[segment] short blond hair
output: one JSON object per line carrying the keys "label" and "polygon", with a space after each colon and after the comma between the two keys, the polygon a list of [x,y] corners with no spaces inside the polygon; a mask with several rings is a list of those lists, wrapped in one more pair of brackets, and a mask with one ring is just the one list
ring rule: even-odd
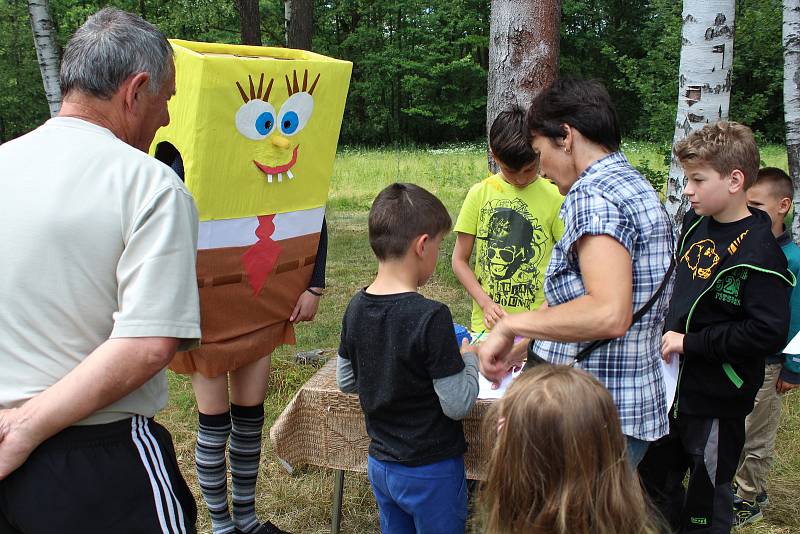
{"label": "short blond hair", "polygon": [[708,124],[701,129],[694,132],[674,145],[673,152],[682,165],[686,163],[697,164],[707,164],[722,175],[728,175],[738,169],[743,173],[745,190],[755,183],[760,163],[760,153],[751,129],[745,125],[735,122],[720,121]]}

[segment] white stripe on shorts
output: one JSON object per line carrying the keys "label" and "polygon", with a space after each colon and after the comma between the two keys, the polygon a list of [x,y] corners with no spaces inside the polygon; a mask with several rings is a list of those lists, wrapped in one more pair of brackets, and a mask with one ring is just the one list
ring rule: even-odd
{"label": "white stripe on shorts", "polygon": [[[150,430],[148,419],[140,415],[142,423],[142,435],[151,442],[154,452],[157,469],[166,491],[168,504],[171,512],[175,515],[169,519],[174,529],[177,534],[187,534],[182,507],[174,492],[169,475],[166,468],[161,450],[155,437]],[[178,520],[179,526],[175,525],[175,517]],[[172,512],[172,503],[174,503],[175,510]]]}
{"label": "white stripe on shorts", "polygon": [[161,529],[163,534],[171,534],[166,522],[166,518],[164,512],[161,499],[161,490],[156,480],[147,455],[143,445],[137,433],[138,420],[139,416],[134,416],[131,420],[132,428],[131,430],[132,440],[138,451],[144,468],[148,475],[153,493],[156,510]]}
{"label": "white stripe on shorts", "polygon": [[172,489],[172,482],[167,473],[167,469],[164,463],[164,458],[161,454],[161,449],[158,445],[156,438],[150,430],[148,423],[147,418],[139,415],[139,432],[146,448],[150,454],[151,464],[160,483],[167,505],[167,510],[169,514],[169,521],[173,531],[177,534],[186,534],[186,526],[183,519],[183,510],[179,501]]}

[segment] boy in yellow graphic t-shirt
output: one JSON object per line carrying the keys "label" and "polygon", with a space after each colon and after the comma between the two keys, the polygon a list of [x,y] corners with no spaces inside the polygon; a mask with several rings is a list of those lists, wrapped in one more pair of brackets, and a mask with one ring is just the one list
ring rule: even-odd
{"label": "boy in yellow graphic t-shirt", "polygon": [[[454,273],[473,299],[471,329],[476,332],[488,330],[505,314],[536,309],[544,302],[542,286],[553,245],[562,236],[563,226],[559,213],[563,199],[554,185],[547,181],[538,179],[539,161],[528,141],[524,129],[524,110],[518,106],[501,113],[493,123],[490,132],[490,148],[501,172],[474,185],[467,194],[455,226],[457,237],[452,259]],[[473,271],[468,264],[474,248],[476,252]]]}

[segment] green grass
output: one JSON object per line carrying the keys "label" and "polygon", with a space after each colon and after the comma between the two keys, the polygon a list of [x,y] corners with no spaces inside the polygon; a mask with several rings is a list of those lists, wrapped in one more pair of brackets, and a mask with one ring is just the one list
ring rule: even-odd
{"label": "green grass", "polygon": [[[329,246],[327,278],[328,288],[315,322],[302,324],[297,330],[297,347],[280,347],[273,355],[270,390],[265,403],[266,418],[261,471],[257,493],[258,517],[271,520],[283,528],[299,533],[329,532],[333,479],[331,471],[312,467],[300,468],[289,476],[271,452],[268,429],[301,385],[313,375],[316,368],[293,363],[297,351],[337,347],[341,319],[350,296],[359,288],[369,283],[377,270],[367,239],[367,213],[373,197],[385,186],[395,181],[414,182],[430,190],[443,200],[454,220],[469,186],[486,176],[486,153],[482,147],[465,145],[435,150],[420,149],[342,150],[336,158],[328,206]],[[776,460],[768,488],[772,505],[767,509],[765,521],[741,532],[745,534],[787,533],[800,531],[796,502],[800,486],[800,393],[785,396],[781,428],[778,439]],[[170,373],[170,404],[158,418],[173,434],[180,464],[198,503],[200,532],[210,532],[210,523],[196,483],[193,455],[197,414],[190,382],[187,378]],[[349,533],[372,533],[378,531],[377,510],[365,476],[347,474],[342,530]],[[450,260],[454,239],[452,233],[443,243],[435,275],[422,292],[449,305],[456,321],[467,324],[471,302],[451,272]],[[654,170],[666,170],[663,146],[627,140],[622,147],[635,166],[645,162]],[[782,147],[768,146],[761,151],[764,164],[786,168],[786,154]]]}

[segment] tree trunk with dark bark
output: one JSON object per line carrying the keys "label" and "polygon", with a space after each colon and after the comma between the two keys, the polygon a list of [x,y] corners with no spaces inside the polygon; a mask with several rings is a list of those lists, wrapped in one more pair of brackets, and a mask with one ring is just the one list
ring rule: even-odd
{"label": "tree trunk with dark bark", "polygon": [[[534,98],[557,77],[558,69],[561,5],[561,0],[491,0],[487,110],[487,136],[492,123],[500,112],[515,104],[527,109]],[[488,151],[488,164],[490,171],[497,172],[497,167]]]}
{"label": "tree trunk with dark bark", "polygon": [[313,31],[313,0],[285,0],[285,11],[286,37],[287,47],[296,49],[311,50]]}
{"label": "tree trunk with dark bark", "polygon": [[258,0],[236,0],[236,6],[239,13],[239,18],[241,38],[241,44],[260,46],[262,45],[261,34],[259,4]]}

